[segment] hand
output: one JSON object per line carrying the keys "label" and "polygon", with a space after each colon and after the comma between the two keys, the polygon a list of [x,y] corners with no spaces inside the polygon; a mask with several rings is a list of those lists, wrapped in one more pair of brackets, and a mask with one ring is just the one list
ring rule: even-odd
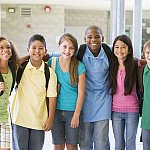
{"label": "hand", "polygon": [[53,122],[48,118],[45,123],[44,122],[43,129],[44,131],[48,131],[52,128]]}
{"label": "hand", "polygon": [[5,88],[4,83],[5,82],[0,82],[0,91],[4,91]]}
{"label": "hand", "polygon": [[74,114],[72,119],[71,122],[71,127],[73,128],[77,128],[79,125],[79,116],[78,116]]}

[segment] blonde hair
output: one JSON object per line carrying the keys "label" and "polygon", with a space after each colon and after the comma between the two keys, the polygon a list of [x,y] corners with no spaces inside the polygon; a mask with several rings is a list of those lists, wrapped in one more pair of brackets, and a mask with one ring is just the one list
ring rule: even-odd
{"label": "blonde hair", "polygon": [[78,61],[75,57],[75,54],[78,48],[78,43],[75,37],[69,33],[66,33],[60,37],[59,41],[59,45],[63,42],[67,40],[68,41],[69,41],[73,44],[75,51],[73,56],[72,56],[69,68],[70,78],[71,85],[77,84],[78,80]]}
{"label": "blonde hair", "polygon": [[144,54],[146,50],[148,48],[150,48],[150,40],[149,40],[144,44],[143,49]]}

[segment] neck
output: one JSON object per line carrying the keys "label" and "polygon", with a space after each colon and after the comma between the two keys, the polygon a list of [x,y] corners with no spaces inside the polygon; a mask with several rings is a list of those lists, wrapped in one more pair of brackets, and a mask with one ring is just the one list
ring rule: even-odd
{"label": "neck", "polygon": [[120,59],[118,59],[119,64],[119,68],[122,69],[126,68],[125,67],[124,64],[124,60]]}
{"label": "neck", "polygon": [[7,73],[8,71],[8,60],[0,60],[0,72],[3,73]]}
{"label": "neck", "polygon": [[33,67],[37,68],[36,69],[40,68],[40,67],[42,63],[43,62],[37,62],[30,60]]}

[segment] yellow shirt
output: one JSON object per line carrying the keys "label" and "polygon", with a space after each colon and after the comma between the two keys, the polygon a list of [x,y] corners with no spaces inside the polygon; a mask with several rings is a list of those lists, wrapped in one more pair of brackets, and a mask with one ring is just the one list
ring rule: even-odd
{"label": "yellow shirt", "polygon": [[[48,116],[48,114],[46,102],[46,83],[44,71],[44,62],[42,62],[41,68],[37,69],[31,65],[30,60],[24,71],[14,98],[12,105],[12,122],[17,125],[33,129],[42,130],[42,127],[46,120]],[[56,76],[54,72],[51,68],[49,68],[50,72],[50,78],[47,91],[47,97],[57,97],[57,81]]]}

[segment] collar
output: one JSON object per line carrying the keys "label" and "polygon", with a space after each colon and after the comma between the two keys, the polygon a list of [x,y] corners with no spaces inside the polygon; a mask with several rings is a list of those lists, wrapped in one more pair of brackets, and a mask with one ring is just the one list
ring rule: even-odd
{"label": "collar", "polygon": [[37,69],[32,65],[30,59],[26,67],[26,69],[30,70],[31,69],[35,69],[42,72],[43,71],[44,73],[44,61],[42,61],[42,63],[40,67],[40,68]]}
{"label": "collar", "polygon": [[88,57],[101,59],[105,58],[105,53],[103,48],[101,44],[101,48],[99,49],[101,49],[97,57],[94,57],[94,56],[88,47],[89,46],[86,46],[86,50],[88,53]]}

